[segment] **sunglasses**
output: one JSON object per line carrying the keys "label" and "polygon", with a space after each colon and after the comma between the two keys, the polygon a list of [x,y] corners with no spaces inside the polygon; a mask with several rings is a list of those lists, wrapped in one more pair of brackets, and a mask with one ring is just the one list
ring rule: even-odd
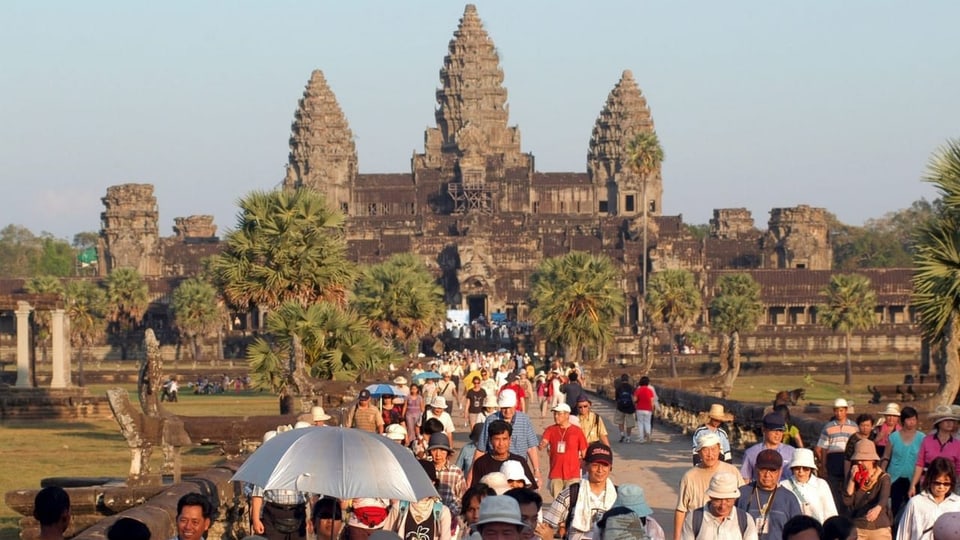
{"label": "sunglasses", "polygon": [[930,483],[935,486],[951,487],[952,486],[952,482],[944,482],[934,481]]}
{"label": "sunglasses", "polygon": [[589,405],[578,405],[577,408],[580,409],[586,409],[590,407]]}

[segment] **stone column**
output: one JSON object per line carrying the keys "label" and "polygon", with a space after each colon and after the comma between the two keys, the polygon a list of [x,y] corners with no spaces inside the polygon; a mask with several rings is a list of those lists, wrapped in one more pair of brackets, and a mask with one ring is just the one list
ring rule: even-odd
{"label": "stone column", "polygon": [[18,300],[15,312],[16,318],[16,326],[17,346],[16,350],[17,368],[17,372],[16,387],[32,387],[32,380],[30,376],[30,324],[29,317],[32,310],[31,306],[26,302]]}
{"label": "stone column", "polygon": [[70,385],[70,378],[69,365],[66,358],[65,343],[66,345],[64,318],[65,310],[61,309],[54,309],[50,311],[51,317],[52,351],[52,373],[51,388],[64,388]]}

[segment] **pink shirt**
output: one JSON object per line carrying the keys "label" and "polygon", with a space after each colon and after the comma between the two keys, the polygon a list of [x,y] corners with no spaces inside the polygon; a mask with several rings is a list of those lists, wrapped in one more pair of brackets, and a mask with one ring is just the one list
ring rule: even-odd
{"label": "pink shirt", "polygon": [[917,457],[916,466],[921,467],[926,467],[934,458],[941,457],[951,459],[956,467],[960,468],[960,441],[952,436],[946,443],[942,445],[936,435],[936,433],[926,435],[921,444]]}

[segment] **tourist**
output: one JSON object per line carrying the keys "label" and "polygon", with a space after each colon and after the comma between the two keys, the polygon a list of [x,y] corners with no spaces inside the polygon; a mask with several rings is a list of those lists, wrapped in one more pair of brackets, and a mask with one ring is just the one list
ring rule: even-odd
{"label": "tourist", "polygon": [[460,525],[458,529],[458,540],[461,540],[468,537],[475,532],[475,525],[479,519],[479,510],[483,498],[496,494],[494,490],[485,485],[480,484],[466,489],[461,500],[460,515]]}
{"label": "tourist", "polygon": [[469,473],[471,467],[476,453],[477,443],[484,426],[483,424],[474,424],[469,435],[469,440],[461,449],[456,460],[455,464],[463,471],[465,476]]}
{"label": "tourist", "polygon": [[494,491],[498,495],[502,495],[511,488],[510,484],[503,473],[498,471],[488,473],[480,478],[479,485],[483,485],[488,487]]}
{"label": "tourist", "polygon": [[791,446],[782,443],[785,429],[785,421],[779,413],[772,412],[764,416],[762,423],[762,441],[752,446],[745,451],[741,468],[741,473],[746,483],[756,480],[756,459],[761,452],[768,449],[773,450],[781,455],[783,464],[781,472],[781,478],[789,478],[793,475],[788,465],[793,457],[795,449]]}
{"label": "tourist", "polygon": [[784,418],[785,426],[784,436],[782,442],[795,448],[804,448],[804,443],[798,426],[792,422],[792,417],[788,405],[781,403],[774,406],[773,412],[779,413]]}
{"label": "tourist", "polygon": [[721,451],[721,445],[719,437],[716,433],[708,433],[701,436],[697,441],[698,446],[699,462],[684,474],[680,482],[678,497],[674,518],[674,540],[679,540],[681,531],[687,514],[703,507],[708,502],[706,493],[711,483],[711,479],[718,473],[730,473],[741,479],[736,484],[735,488],[740,486],[743,482],[740,472],[735,466],[720,459]]}
{"label": "tourist", "polygon": [[900,423],[901,410],[898,404],[894,403],[889,403],[884,410],[880,413],[883,419],[874,429],[874,432],[871,438],[875,444],[879,455],[884,457],[888,445],[890,435],[901,429],[901,421]]}
{"label": "tourist", "polygon": [[381,498],[356,498],[349,500],[345,505],[349,515],[344,533],[344,540],[368,540],[373,533],[384,528],[391,507],[390,500]]}
{"label": "tourist", "polygon": [[707,421],[694,432],[693,437],[693,465],[699,464],[698,439],[702,436],[708,433],[714,433],[719,437],[721,448],[721,460],[728,463],[732,462],[732,454],[728,435],[725,429],[722,427],[724,423],[728,423],[734,421],[734,415],[725,411],[723,404],[711,404],[709,411],[707,413]]}
{"label": "tourist", "polygon": [[591,410],[592,403],[587,394],[582,394],[576,403],[579,426],[586,438],[587,443],[600,442],[609,446],[608,432],[603,419],[597,414]]}
{"label": "tourist", "polygon": [[838,509],[842,507],[841,495],[845,476],[844,466],[845,460],[844,454],[849,437],[858,431],[857,425],[847,417],[848,403],[844,398],[837,398],[833,404],[834,417],[824,425],[814,451],[820,465],[819,476],[827,481],[830,486]]}
{"label": "tourist", "polygon": [[545,429],[539,445],[540,450],[547,449],[549,458],[548,476],[549,480],[549,490],[552,497],[556,498],[561,491],[572,483],[579,482],[581,477],[580,460],[584,455],[588,444],[582,430],[570,422],[571,410],[565,402],[553,407],[554,424],[549,426]]}
{"label": "tourist", "polygon": [[522,537],[526,540],[533,540],[536,536],[536,531],[540,524],[539,518],[543,502],[542,497],[535,491],[529,488],[515,487],[503,494],[516,500],[520,509],[521,519],[527,526],[522,533]]}
{"label": "tourist", "polygon": [[852,457],[855,451],[856,444],[861,440],[873,440],[874,422],[874,418],[868,414],[860,414],[856,419],[856,423],[858,427],[858,431],[852,434],[849,438],[846,445],[844,453],[845,461],[844,465],[845,471],[845,475],[850,469]]}
{"label": "tourist", "polygon": [[[675,530],[674,537],[679,540],[758,540],[757,527],[753,517],[735,505],[740,493],[738,488],[741,478],[734,468],[734,472],[719,472],[712,477],[704,494],[706,501],[701,507],[691,510]],[[712,434],[707,437],[716,437]]]}
{"label": "tourist", "polygon": [[363,430],[368,432],[382,434],[384,429],[384,424],[383,419],[379,411],[371,405],[371,394],[368,390],[364,389],[359,393],[357,402],[354,407],[346,425],[349,427]]}
{"label": "tourist", "polygon": [[202,540],[210,527],[214,508],[209,498],[199,493],[194,492],[183,495],[178,501],[176,518],[177,540]]}
{"label": "tourist", "polygon": [[409,389],[409,394],[405,400],[405,409],[404,416],[407,432],[415,435],[425,409],[424,397],[420,394],[420,387],[416,384],[412,384]]}
{"label": "tourist", "polygon": [[891,433],[888,439],[889,443],[881,459],[881,464],[891,477],[891,511],[894,516],[899,515],[900,510],[907,500],[911,485],[920,448],[924,437],[918,430],[919,419],[917,411],[913,407],[907,406],[902,409],[899,416],[901,427],[898,431]]}
{"label": "tourist", "polygon": [[530,398],[535,395],[535,390],[531,380],[532,376],[528,374],[526,370],[521,370],[518,375],[518,379],[517,384],[521,391],[517,396],[523,396],[522,402],[523,406],[523,411],[529,415],[531,411],[530,404]]}
{"label": "tourist", "polygon": [[[150,540],[151,536],[151,531],[143,522],[129,517],[122,517],[109,526],[106,532],[106,536],[107,540]],[[42,540],[43,536],[39,537]]]}
{"label": "tourist", "polygon": [[[643,376],[640,380],[639,385],[633,396],[635,401],[638,430],[638,441],[642,443],[650,442],[652,438],[652,418],[657,406],[658,401],[656,392],[650,385],[649,377]],[[628,437],[626,442],[630,442]]]}
{"label": "tourist", "polygon": [[802,515],[791,518],[784,526],[783,531],[783,540],[819,540],[823,531],[821,523],[814,518],[806,515]]}
{"label": "tourist", "polygon": [[[408,501],[401,501],[397,504],[391,505],[388,515],[383,524],[382,529],[396,532],[402,539],[413,538],[420,540],[451,540],[455,522],[452,518],[450,511],[440,498],[436,496],[428,496],[412,503]],[[421,460],[420,464],[434,485],[438,487],[438,476],[433,462]]]}
{"label": "tourist", "polygon": [[504,391],[498,398],[499,411],[494,413],[485,419],[486,429],[481,434],[475,459],[482,453],[490,450],[489,445],[488,433],[490,424],[495,421],[502,420],[512,424],[512,431],[510,443],[510,452],[520,455],[526,455],[529,459],[529,464],[534,473],[534,480],[535,484],[540,484],[540,469],[538,448],[539,442],[531,420],[526,414],[516,410],[517,402],[517,395],[511,391]]}
{"label": "tourist", "polygon": [[865,438],[857,443],[852,459],[852,463],[842,494],[846,515],[852,519],[856,527],[859,538],[876,539],[892,539],[892,518],[888,504],[890,493],[890,476],[878,466],[879,459],[873,442]]}
{"label": "tourist", "polygon": [[483,407],[487,394],[480,384],[481,380],[479,376],[474,376],[471,381],[471,388],[465,392],[463,408],[464,412],[464,420],[469,426],[473,426],[481,421],[478,417],[484,412]]}
{"label": "tourist", "polygon": [[398,444],[405,446],[407,445],[408,435],[406,432],[406,428],[401,424],[393,424],[386,427],[385,430],[384,436]]}
{"label": "tourist", "polygon": [[535,379],[536,393],[538,400],[538,406],[540,413],[541,420],[545,417],[545,413],[549,404],[549,391],[550,386],[547,381],[547,375],[542,371],[537,374]]}
{"label": "tourist", "polygon": [[934,431],[924,437],[917,455],[912,481],[908,493],[909,498],[916,495],[916,486],[921,482],[923,473],[935,457],[946,457],[954,462],[955,470],[960,469],[960,440],[954,437],[958,422],[958,417],[949,406],[937,406],[932,415]]}
{"label": "tourist", "polygon": [[565,402],[571,410],[574,410],[577,402],[582,395],[585,395],[585,391],[579,381],[579,375],[577,371],[571,371],[568,377],[568,382],[561,386],[561,391],[565,396]]}
{"label": "tourist", "polygon": [[339,499],[325,496],[317,499],[312,508],[313,530],[316,536],[317,540],[332,540],[340,538],[340,536],[343,526],[342,508]]}
{"label": "tourist", "polygon": [[436,486],[442,502],[447,506],[455,523],[459,513],[459,504],[466,487],[466,481],[463,471],[449,460],[452,450],[444,433],[436,433],[430,436],[428,450],[434,465],[437,478]]}
{"label": "tourist", "polygon": [[506,421],[500,420],[495,420],[488,425],[487,430],[489,437],[490,448],[488,452],[482,453],[476,456],[467,476],[467,482],[471,487],[477,485],[484,476],[490,473],[499,472],[503,463],[508,460],[517,460],[524,466],[525,474],[533,481],[534,489],[539,488],[538,483],[524,456],[510,452],[513,425]]}
{"label": "tourist", "polygon": [[65,531],[69,528],[71,521],[71,504],[69,494],[60,486],[49,486],[39,490],[34,499],[33,517],[39,522],[40,528],[39,540],[63,540]]}
{"label": "tourist", "polygon": [[594,540],[601,540],[605,538],[630,538],[648,540],[665,540],[665,533],[661,526],[652,516],[653,512],[646,500],[643,488],[635,484],[622,484],[617,489],[617,498],[613,507],[604,514],[603,518],[598,521],[590,537]]}
{"label": "tourist", "polygon": [[422,420],[424,422],[432,418],[439,420],[444,426],[444,432],[448,438],[449,445],[453,447],[453,434],[455,430],[454,423],[450,414],[446,410],[448,406],[446,399],[442,396],[437,396],[429,403],[427,411]]}
{"label": "tourist", "polygon": [[633,396],[635,390],[630,382],[627,374],[622,374],[618,383],[615,389],[615,396],[616,410],[614,414],[614,421],[617,425],[620,433],[619,442],[622,443],[629,441],[632,435],[632,431],[636,426],[636,405]]}
{"label": "tourist", "polygon": [[517,397],[517,410],[521,412],[525,412],[526,394],[523,388],[519,383],[519,378],[517,374],[511,371],[507,374],[505,383],[500,388],[498,392],[498,396],[507,390],[515,393]]}
{"label": "tourist", "polygon": [[[613,455],[610,447],[601,443],[593,443],[587,449],[584,459],[587,469],[587,473],[583,481],[572,484],[559,493],[552,503],[543,513],[543,524],[539,536],[545,539],[553,539],[556,531],[562,527],[565,531],[564,540],[580,540],[588,537],[593,527],[614,504],[617,496],[616,488],[609,476],[612,468]],[[590,492],[581,493],[582,489]]]}
{"label": "tourist", "polygon": [[319,406],[313,406],[311,409],[311,416],[312,422],[314,426],[325,426],[326,421],[330,420],[332,417],[325,413],[323,407]]}
{"label": "tourist", "polygon": [[448,369],[443,371],[443,379],[437,384],[437,395],[445,398],[446,402],[450,404],[459,404],[459,392],[456,384],[452,379],[452,374]]}
{"label": "tourist", "polygon": [[852,520],[842,515],[838,515],[828,519],[823,524],[823,532],[821,536],[821,540],[858,540],[858,532]]}
{"label": "tourist", "polygon": [[815,476],[816,466],[812,450],[801,448],[795,450],[793,457],[788,465],[792,473],[792,477],[781,481],[781,486],[789,490],[797,497],[804,515],[812,517],[821,523],[827,519],[838,514],[834,498],[826,481]]}
{"label": "tourist", "polygon": [[[307,499],[305,494],[296,490],[280,489],[272,489],[266,490],[262,487],[254,485],[252,490],[250,506],[252,532],[271,540],[287,540],[293,538],[306,538],[307,530],[307,518],[306,509]],[[276,435],[277,431],[267,431],[262,438],[265,444]]]}
{"label": "tourist", "polygon": [[952,461],[941,457],[933,460],[930,464],[925,474],[921,493],[910,499],[900,520],[897,535],[897,540],[929,540],[933,538],[932,532],[935,523],[942,514],[950,512],[960,512],[960,497],[952,491],[957,484],[957,475]]}
{"label": "tourist", "polygon": [[419,436],[414,438],[413,442],[409,445],[417,459],[428,459],[429,455],[428,450],[430,437],[436,433],[444,433],[445,427],[441,421],[436,418],[430,418],[419,428]]}
{"label": "tourist", "polygon": [[521,462],[514,460],[506,460],[501,466],[500,471],[504,476],[510,489],[517,488],[527,488],[531,486],[532,482],[525,472]]}
{"label": "tourist", "polygon": [[475,526],[481,538],[493,540],[518,540],[522,537],[527,525],[523,520],[517,499],[503,495],[486,496],[481,502],[478,521]]}
{"label": "tourist", "polygon": [[759,540],[781,540],[783,527],[789,519],[802,513],[798,499],[792,492],[780,486],[780,481],[784,458],[776,450],[764,449],[757,456],[755,465],[756,471],[756,480],[740,487],[740,497],[736,503],[737,507],[745,511],[755,519]]}

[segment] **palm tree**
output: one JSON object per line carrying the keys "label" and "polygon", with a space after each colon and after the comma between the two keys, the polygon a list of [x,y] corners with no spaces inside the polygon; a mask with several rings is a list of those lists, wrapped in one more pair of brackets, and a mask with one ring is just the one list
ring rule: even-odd
{"label": "palm tree", "polygon": [[845,366],[844,385],[851,386],[853,377],[850,344],[854,332],[870,329],[877,324],[875,312],[877,300],[876,293],[872,290],[869,278],[859,274],[836,274],[831,276],[829,284],[819,293],[827,300],[817,310],[819,322],[834,331],[843,333],[845,345]]}
{"label": "palm tree", "polygon": [[216,289],[210,284],[197,278],[192,278],[184,281],[174,290],[171,305],[173,313],[173,324],[191,343],[192,360],[197,361],[200,355],[200,347],[199,338],[216,334],[221,327],[224,317],[218,301]]}
{"label": "palm tree", "polygon": [[917,309],[924,337],[932,343],[941,343],[946,352],[940,372],[942,377],[940,390],[933,400],[935,405],[951,405],[960,387],[960,356],[957,351],[960,344],[960,330],[957,317],[960,312],[960,139],[952,139],[932,155],[924,180],[933,184],[942,196],[943,208],[937,217],[919,229],[915,242],[914,262],[916,269],[912,280],[914,291],[912,303]]}
{"label": "palm tree", "polygon": [[370,322],[371,328],[376,334],[408,353],[414,352],[413,347],[434,328],[443,323],[445,316],[443,291],[421,260],[412,254],[400,254],[392,257],[385,262],[362,269],[354,292],[354,298],[351,304]]}
{"label": "palm tree", "polygon": [[677,338],[692,325],[701,311],[702,299],[691,272],[680,269],[659,271],[651,278],[646,297],[647,314],[655,323],[663,326],[670,336],[670,361],[672,378],[677,378],[676,360]]}
{"label": "palm tree", "polygon": [[70,322],[70,334],[71,344],[78,349],[78,386],[84,386],[84,363],[86,347],[91,346],[99,340],[105,331],[106,327],[106,293],[96,283],[89,281],[73,281],[68,284],[65,292],[66,304],[66,314]]}
{"label": "palm tree", "polygon": [[[58,277],[51,275],[41,275],[29,279],[24,285],[24,290],[31,294],[55,294],[59,297],[63,297],[64,289],[63,283]],[[36,335],[41,347],[41,357],[43,362],[48,361],[48,345],[51,338],[51,316],[49,310],[39,310],[34,313],[34,320],[37,328]]]}
{"label": "palm tree", "polygon": [[109,331],[118,339],[121,349],[121,359],[126,360],[129,346],[135,339],[134,333],[140,326],[149,304],[148,292],[148,286],[137,270],[130,268],[119,268],[110,273],[104,281],[106,289],[107,303],[107,317],[109,321]]}
{"label": "palm tree", "polygon": [[619,270],[607,256],[574,251],[563,256],[544,260],[530,277],[530,292],[531,316],[537,327],[548,341],[556,343],[569,354],[574,354],[581,360],[588,349],[594,351],[599,359],[605,355],[605,347],[612,341],[614,334],[613,328],[622,314],[626,303],[621,284],[622,276]]}
{"label": "palm tree", "polygon": [[346,244],[343,232],[344,215],[329,208],[323,195],[309,189],[299,189],[291,191],[276,190],[268,192],[254,191],[241,200],[237,228],[226,236],[224,252],[213,260],[212,267],[219,286],[230,304],[240,309],[248,309],[254,306],[272,310],[289,301],[294,301],[305,307],[319,300],[330,301],[345,306],[347,291],[353,279],[354,269],[345,258]]}
{"label": "palm tree", "polygon": [[728,350],[729,358],[723,358],[721,371],[717,378],[725,398],[729,393],[740,371],[740,332],[749,332],[755,329],[763,314],[763,305],[760,298],[760,285],[747,273],[724,274],[717,282],[715,295],[710,304],[710,321],[713,328],[723,334],[725,343],[729,340],[729,347],[723,347]]}
{"label": "palm tree", "polygon": [[649,204],[647,198],[647,187],[650,177],[658,173],[665,158],[664,152],[656,132],[639,132],[628,143],[626,164],[629,170],[639,177],[641,184],[642,216],[643,223],[642,236],[643,263],[642,270],[642,293],[646,295],[648,259],[648,236],[647,238]]}

